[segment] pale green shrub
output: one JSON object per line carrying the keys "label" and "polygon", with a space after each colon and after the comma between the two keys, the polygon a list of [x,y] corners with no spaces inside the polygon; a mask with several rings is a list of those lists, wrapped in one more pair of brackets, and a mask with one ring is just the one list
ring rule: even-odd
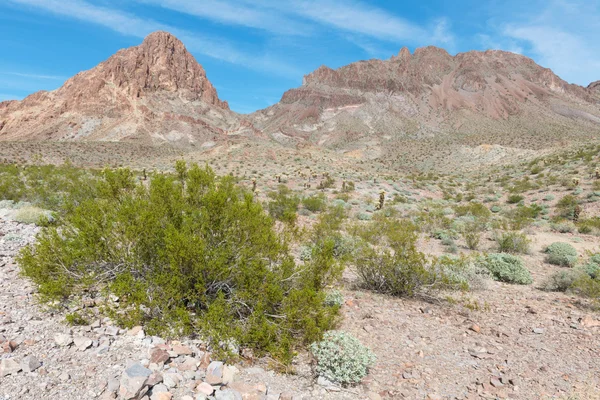
{"label": "pale green shrub", "polygon": [[347,333],[342,331],[330,331],[325,334],[322,341],[311,344],[311,350],[314,356],[317,360],[317,366],[316,368],[318,375],[323,377],[332,382],[340,384],[351,384],[360,382],[367,374],[369,368],[376,362],[376,357],[368,348],[361,344],[359,340]]}
{"label": "pale green shrub", "polygon": [[510,254],[502,253],[492,253],[480,259],[479,262],[481,266],[489,270],[494,278],[495,279],[503,282],[521,284],[531,284],[533,280],[529,271],[525,267],[521,258]]}
{"label": "pale green shrub", "polygon": [[338,290],[332,290],[326,294],[325,301],[325,305],[330,306],[336,306],[341,307],[344,303],[344,299],[342,293]]}
{"label": "pale green shrub", "polygon": [[577,261],[577,252],[575,248],[571,245],[567,243],[561,242],[556,242],[546,247],[545,253],[547,254],[546,261],[551,264],[555,265],[573,267]]}

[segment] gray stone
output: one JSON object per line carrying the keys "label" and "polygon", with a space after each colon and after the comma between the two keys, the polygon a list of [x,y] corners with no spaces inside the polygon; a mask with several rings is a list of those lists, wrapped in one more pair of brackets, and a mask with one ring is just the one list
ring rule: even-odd
{"label": "gray stone", "polygon": [[167,387],[172,388],[177,387],[177,386],[181,380],[181,379],[178,374],[174,373],[166,373],[164,374],[163,375],[163,382]]}
{"label": "gray stone", "polygon": [[127,400],[136,398],[142,391],[146,384],[149,377],[152,373],[152,371],[144,367],[139,363],[135,363],[125,370],[121,376],[119,394],[122,398]]}
{"label": "gray stone", "polygon": [[22,369],[19,363],[13,359],[12,358],[8,358],[6,359],[2,359],[0,362],[0,377],[4,377],[8,375],[15,374],[21,371]]}
{"label": "gray stone", "polygon": [[212,361],[209,365],[206,372],[206,380],[209,384],[214,385],[218,385],[223,383],[223,368],[224,366],[222,362],[216,361]]}
{"label": "gray stone", "polygon": [[241,400],[243,399],[240,393],[234,390],[228,389],[224,389],[226,390],[216,390],[214,396],[216,400]]}
{"label": "gray stone", "polygon": [[169,388],[166,385],[162,384],[158,384],[152,388],[152,393],[169,392]]}
{"label": "gray stone", "polygon": [[54,336],[54,340],[57,345],[64,347],[68,346],[73,343],[73,339],[70,335],[66,334],[58,334]]}
{"label": "gray stone", "polygon": [[35,356],[31,355],[24,358],[21,363],[21,366],[24,372],[32,372],[38,369],[42,364]]}
{"label": "gray stone", "polygon": [[84,337],[76,337],[72,340],[76,348],[80,351],[84,351],[92,346],[93,342],[91,339]]}
{"label": "gray stone", "polygon": [[107,391],[110,393],[115,393],[119,390],[120,384],[119,380],[115,378],[111,379],[110,379],[107,384]]}
{"label": "gray stone", "polygon": [[533,332],[536,334],[542,334],[546,331],[542,328],[533,328]]}

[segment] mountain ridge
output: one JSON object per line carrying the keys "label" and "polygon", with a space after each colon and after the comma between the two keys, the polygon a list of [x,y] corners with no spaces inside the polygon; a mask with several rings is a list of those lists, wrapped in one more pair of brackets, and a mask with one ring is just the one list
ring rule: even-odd
{"label": "mountain ridge", "polygon": [[185,147],[193,146],[212,147],[214,143],[236,137],[270,141],[283,146],[311,146],[328,148],[354,157],[395,162],[401,159],[405,162],[428,166],[427,152],[437,159],[458,154],[481,156],[479,146],[491,146],[499,152],[517,154],[600,138],[600,81],[592,82],[586,87],[570,84],[528,57],[500,50],[472,51],[451,55],[444,49],[432,46],[418,48],[412,53],[405,47],[387,60],[374,59],[358,61],[336,69],[323,66],[304,76],[302,86],[285,91],[278,103],[250,114],[239,114],[230,110],[227,102],[219,98],[204,69],[186,49],[183,43],[166,31],[149,34],[139,46],[123,49],[91,69],[77,74],[55,91],[34,93],[21,101],[0,102],[0,140],[44,140],[125,141],[146,144],[167,143]]}

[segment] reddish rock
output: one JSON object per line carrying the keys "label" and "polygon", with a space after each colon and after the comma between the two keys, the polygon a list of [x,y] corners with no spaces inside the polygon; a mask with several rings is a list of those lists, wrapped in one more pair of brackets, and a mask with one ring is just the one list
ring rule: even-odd
{"label": "reddish rock", "polygon": [[160,364],[164,364],[165,363],[170,359],[170,355],[169,354],[166,350],[160,349],[153,349],[151,353],[150,359],[150,363]]}

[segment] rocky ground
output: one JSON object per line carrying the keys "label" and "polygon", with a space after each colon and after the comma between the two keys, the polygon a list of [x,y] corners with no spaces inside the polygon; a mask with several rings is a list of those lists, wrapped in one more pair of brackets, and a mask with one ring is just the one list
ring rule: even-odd
{"label": "rocky ground", "polygon": [[[485,290],[462,295],[454,293],[445,301],[403,300],[352,289],[352,274],[347,274],[342,329],[351,332],[376,353],[379,360],[361,386],[350,388],[337,388],[315,381],[308,356],[302,354],[293,367],[296,374],[284,375],[270,370],[268,360],[247,360],[237,365],[225,365],[211,358],[202,342],[192,340],[172,341],[146,336],[140,327],[125,331],[114,326],[109,319],[99,317],[86,326],[67,326],[64,312],[51,312],[36,302],[35,288],[19,275],[14,256],[22,246],[32,241],[39,228],[0,218],[0,399],[88,399],[143,398],[147,400],[182,399],[378,399],[382,398],[435,399],[598,399],[600,391],[600,321],[597,314],[578,298],[558,293],[546,293],[535,286],[556,269],[540,261],[539,249],[556,238],[541,235],[535,239],[533,252],[526,260],[536,282],[529,287],[490,282]],[[579,246],[594,246],[593,238]],[[426,251],[436,253],[435,242]],[[95,310],[93,302],[86,305]]]}

